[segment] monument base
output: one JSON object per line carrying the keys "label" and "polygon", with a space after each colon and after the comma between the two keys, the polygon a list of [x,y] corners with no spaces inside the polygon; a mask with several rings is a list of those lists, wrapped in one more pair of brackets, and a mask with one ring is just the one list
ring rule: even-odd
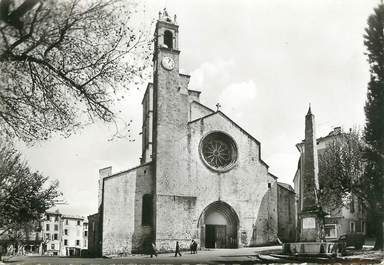
{"label": "monument base", "polygon": [[319,218],[319,216],[320,210],[317,208],[313,208],[315,209],[305,211],[305,212],[300,213],[301,230],[300,233],[300,242],[316,242],[320,241],[321,235],[321,222]]}
{"label": "monument base", "polygon": [[290,255],[310,256],[313,255],[336,256],[337,254],[338,245],[337,242],[295,242],[293,243],[284,243],[283,246],[283,254]]}

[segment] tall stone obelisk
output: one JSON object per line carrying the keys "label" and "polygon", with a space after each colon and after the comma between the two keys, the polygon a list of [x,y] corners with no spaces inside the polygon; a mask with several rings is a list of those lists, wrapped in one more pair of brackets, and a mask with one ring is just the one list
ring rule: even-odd
{"label": "tall stone obelisk", "polygon": [[301,228],[300,241],[319,241],[320,222],[319,217],[319,207],[317,194],[319,189],[318,174],[318,161],[317,146],[315,128],[315,118],[311,111],[310,105],[308,112],[305,118],[305,132],[304,153],[303,174],[301,179],[302,195],[301,221]]}

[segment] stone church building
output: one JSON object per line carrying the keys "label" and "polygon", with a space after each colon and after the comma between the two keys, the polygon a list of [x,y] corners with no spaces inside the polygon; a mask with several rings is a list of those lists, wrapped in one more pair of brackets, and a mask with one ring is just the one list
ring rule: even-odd
{"label": "stone church building", "polygon": [[213,110],[200,103],[200,92],[188,89],[190,76],[179,72],[179,28],[175,21],[164,11],[157,22],[155,32],[153,83],[149,83],[142,101],[143,111],[142,136],[142,154],[140,166],[113,175],[111,167],[100,170],[99,189],[99,213],[90,216],[89,233],[89,248],[104,255],[115,255],[127,253],[143,253],[150,242],[155,242],[159,251],[168,251],[174,249],[178,240],[181,248],[189,248],[192,238],[203,248],[234,248],[267,244],[276,242],[278,235],[278,185],[276,177],[268,172],[268,166],[261,158],[261,143],[219,110]]}

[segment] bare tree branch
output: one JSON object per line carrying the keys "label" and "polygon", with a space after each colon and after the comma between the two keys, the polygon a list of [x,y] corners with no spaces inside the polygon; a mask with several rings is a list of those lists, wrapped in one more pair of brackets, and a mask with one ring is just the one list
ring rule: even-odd
{"label": "bare tree branch", "polygon": [[[57,133],[67,137],[73,131],[96,119],[108,122],[116,120],[115,111],[111,108],[121,86],[144,81],[142,74],[150,63],[150,50],[151,41],[147,32],[129,24],[136,10],[136,5],[131,2],[94,0],[90,1],[65,0],[59,2],[51,0],[38,1],[26,0],[14,10],[2,0],[3,12],[7,14],[6,18],[0,17],[0,33],[3,40],[0,44],[0,106],[0,133],[29,142],[45,139]],[[9,16],[16,18],[16,23],[9,23]]]}

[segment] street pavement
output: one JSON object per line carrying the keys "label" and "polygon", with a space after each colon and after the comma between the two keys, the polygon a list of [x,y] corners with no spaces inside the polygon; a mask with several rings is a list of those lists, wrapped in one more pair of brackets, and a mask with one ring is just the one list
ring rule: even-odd
{"label": "street pavement", "polygon": [[256,255],[259,253],[270,253],[274,252],[276,253],[281,251],[281,246],[270,246],[266,247],[247,248],[233,249],[213,249],[200,251],[196,254],[190,254],[190,252],[181,252],[182,256],[175,257],[173,253],[158,254],[158,256],[152,258],[148,255],[132,255],[124,257],[104,258],[81,258],[45,256],[32,256],[28,257],[22,256],[14,257],[10,258],[6,264],[39,264],[44,265],[49,264],[53,265],[60,264],[94,264],[92,265],[101,264],[133,264],[234,264],[255,263],[257,260]]}
{"label": "street pavement", "polygon": [[269,246],[267,247],[241,248],[239,249],[215,249],[200,251],[196,254],[190,254],[190,252],[182,252],[182,257],[174,257],[174,253],[170,253],[160,254],[156,257],[151,258],[147,255],[132,255],[124,257],[104,258],[92,258],[52,257],[43,256],[35,257],[28,257],[20,256],[11,258],[4,264],[36,264],[47,265],[72,264],[76,265],[83,264],[95,265],[100,264],[108,264],[112,265],[123,264],[127,265],[136,264],[178,264],[182,265],[193,264],[279,264],[297,264],[301,263],[308,264],[317,264],[322,263],[328,264],[332,263],[345,264],[375,264],[380,263],[384,265],[384,255],[382,251],[364,251],[352,253],[350,257],[334,260],[328,260],[323,258],[315,259],[294,259],[276,258],[274,254],[281,253],[281,246]]}

